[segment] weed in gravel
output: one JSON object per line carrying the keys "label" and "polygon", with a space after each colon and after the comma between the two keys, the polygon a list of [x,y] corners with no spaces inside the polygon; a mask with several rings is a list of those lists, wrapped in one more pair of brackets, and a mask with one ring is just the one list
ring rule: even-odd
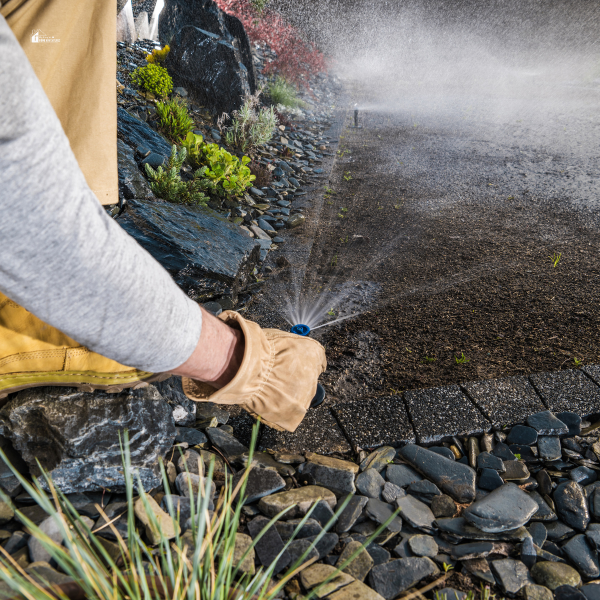
{"label": "weed in gravel", "polygon": [[554,269],[557,266],[561,258],[562,253],[557,254],[554,252],[553,251],[553,255],[549,257],[552,263]]}
{"label": "weed in gravel", "polygon": [[465,364],[470,361],[470,359],[465,356],[463,351],[462,353],[461,351],[461,356],[459,357],[455,356],[455,362],[458,366],[459,365]]}
{"label": "weed in gravel", "polygon": [[425,356],[422,361],[424,363],[432,363],[436,361],[436,358],[434,357],[430,357],[426,355]]}
{"label": "weed in gravel", "polygon": [[581,360],[575,357],[573,357],[574,365],[578,368],[583,364],[583,360]]}
{"label": "weed in gravel", "polygon": [[282,105],[293,108],[298,107],[305,107],[306,103],[297,97],[297,91],[295,86],[284,79],[283,77],[277,76],[267,85],[266,91],[273,104],[278,105]]}

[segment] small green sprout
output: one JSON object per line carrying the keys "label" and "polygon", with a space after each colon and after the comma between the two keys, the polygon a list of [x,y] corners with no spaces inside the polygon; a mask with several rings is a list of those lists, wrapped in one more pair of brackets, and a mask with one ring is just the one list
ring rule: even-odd
{"label": "small green sprout", "polygon": [[557,266],[561,258],[562,253],[557,254],[554,252],[553,251],[553,255],[548,257],[552,260],[551,261],[554,269]]}
{"label": "small green sprout", "polygon": [[428,363],[432,363],[436,361],[436,358],[434,357],[430,357],[426,355],[423,359],[423,361],[421,362]]}
{"label": "small green sprout", "polygon": [[515,456],[517,460],[521,460],[522,456],[521,458],[521,454],[517,453],[515,453],[514,456]]}
{"label": "small green sprout", "polygon": [[581,360],[575,357],[573,357],[574,364],[576,367],[580,367],[583,363],[583,360]]}
{"label": "small green sprout", "polygon": [[338,260],[338,255],[336,254],[333,258],[331,262],[331,266],[333,267],[337,266]]}
{"label": "small green sprout", "polygon": [[327,313],[327,315],[331,316],[335,316],[335,312],[333,308],[331,308]]}
{"label": "small green sprout", "polygon": [[447,573],[455,568],[452,566],[454,565],[448,564],[444,562],[443,565],[444,572]]}
{"label": "small green sprout", "polygon": [[456,357],[455,355],[455,361],[457,365],[461,365],[466,363],[470,361],[470,359],[465,356],[463,351],[462,353],[461,351],[461,357]]}
{"label": "small green sprout", "polygon": [[352,178],[349,171],[345,173],[343,177],[345,181],[350,181]]}

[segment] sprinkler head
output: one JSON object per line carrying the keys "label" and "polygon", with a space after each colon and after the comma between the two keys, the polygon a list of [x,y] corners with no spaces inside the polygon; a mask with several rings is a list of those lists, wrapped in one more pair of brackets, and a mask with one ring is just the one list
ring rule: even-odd
{"label": "sprinkler head", "polygon": [[301,336],[307,336],[310,332],[310,327],[306,325],[302,324],[295,324],[290,330],[290,332]]}
{"label": "sprinkler head", "polygon": [[358,115],[359,112],[357,108],[354,111],[354,126],[357,127],[359,126]]}

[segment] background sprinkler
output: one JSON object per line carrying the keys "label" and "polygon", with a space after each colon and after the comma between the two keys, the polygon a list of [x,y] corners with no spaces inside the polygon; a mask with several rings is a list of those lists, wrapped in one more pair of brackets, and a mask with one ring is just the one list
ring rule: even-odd
{"label": "background sprinkler", "polygon": [[362,128],[361,124],[360,126],[359,123],[359,110],[356,104],[354,106],[354,126],[350,127],[353,128]]}
{"label": "background sprinkler", "polygon": [[[321,384],[317,382],[317,388],[316,393],[311,402],[310,408],[314,408],[320,405],[324,401],[325,397],[325,390]],[[291,327],[290,332],[302,336],[307,336],[310,332],[310,327],[304,324],[297,324]]]}

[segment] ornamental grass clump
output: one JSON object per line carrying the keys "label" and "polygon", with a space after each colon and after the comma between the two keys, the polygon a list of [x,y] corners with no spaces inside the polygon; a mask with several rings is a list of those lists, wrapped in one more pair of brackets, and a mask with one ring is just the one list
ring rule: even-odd
{"label": "ornamental grass clump", "polygon": [[208,199],[204,192],[211,189],[210,181],[204,177],[205,168],[195,171],[191,180],[183,181],[180,174],[181,169],[187,157],[187,151],[183,147],[179,152],[174,145],[166,167],[160,166],[155,170],[147,163],[145,167],[149,180],[151,189],[156,196],[173,203],[191,205],[205,205]]}
{"label": "ornamental grass clump", "polygon": [[[105,525],[89,527],[89,520],[79,514],[66,496],[54,487],[51,477],[43,471],[39,479],[50,492],[45,492],[37,481],[31,483],[10,465],[4,453],[0,449],[0,459],[6,463],[31,497],[54,521],[63,539],[62,544],[49,537],[30,519],[13,505],[9,497],[4,498],[33,537],[37,539],[50,556],[48,560],[73,581],[52,586],[26,572],[5,549],[0,547],[0,578],[14,593],[30,600],[82,599],[109,600],[272,600],[288,582],[318,558],[307,558],[350,501],[350,495],[302,555],[283,573],[274,578],[275,566],[312,514],[316,503],[299,522],[291,538],[270,565],[254,568],[254,547],[266,532],[293,507],[287,509],[271,519],[239,560],[234,560],[236,539],[242,526],[241,515],[258,429],[255,424],[246,469],[240,481],[234,487],[232,475],[227,476],[218,498],[214,500],[214,511],[209,511],[213,488],[214,458],[210,463],[205,477],[203,464],[198,464],[200,476],[196,492],[189,483],[190,513],[189,528],[182,533],[178,510],[174,508],[171,496],[166,494],[167,513],[161,511],[162,527],[152,507],[156,502],[144,491],[139,475],[131,464],[129,438],[125,431],[122,457],[127,501],[122,513],[110,521],[100,505],[96,505]],[[365,546],[391,522],[392,516],[324,581],[304,596],[308,600],[317,597],[324,586],[362,552]],[[165,493],[171,489],[162,461],[162,479]],[[119,517],[126,520],[126,532],[114,524]],[[112,541],[100,536],[110,530]],[[142,514],[145,527],[135,520]],[[170,526],[164,528],[165,518]]]}
{"label": "ornamental grass clump", "polygon": [[259,107],[259,96],[263,90],[258,90],[255,94],[246,96],[241,109],[233,111],[230,127],[224,127],[223,122],[230,117],[225,112],[218,121],[219,128],[224,135],[226,143],[231,146],[238,148],[245,153],[269,142],[273,136],[278,123],[273,107],[269,108]]}
{"label": "ornamental grass clump", "polygon": [[294,108],[299,107],[305,107],[306,103],[297,97],[297,91],[294,85],[285,80],[283,77],[278,76],[267,85],[267,92],[273,104]]}
{"label": "ornamental grass clump", "polygon": [[132,83],[144,91],[158,97],[166,97],[173,91],[173,81],[166,69],[157,64],[150,63],[144,66],[136,68],[131,75],[131,79]]}
{"label": "ornamental grass clump", "polygon": [[189,113],[185,101],[179,98],[174,98],[163,102],[157,102],[156,107],[156,112],[159,119],[159,128],[169,140],[175,143],[180,143],[183,138],[194,129],[195,124]]}

